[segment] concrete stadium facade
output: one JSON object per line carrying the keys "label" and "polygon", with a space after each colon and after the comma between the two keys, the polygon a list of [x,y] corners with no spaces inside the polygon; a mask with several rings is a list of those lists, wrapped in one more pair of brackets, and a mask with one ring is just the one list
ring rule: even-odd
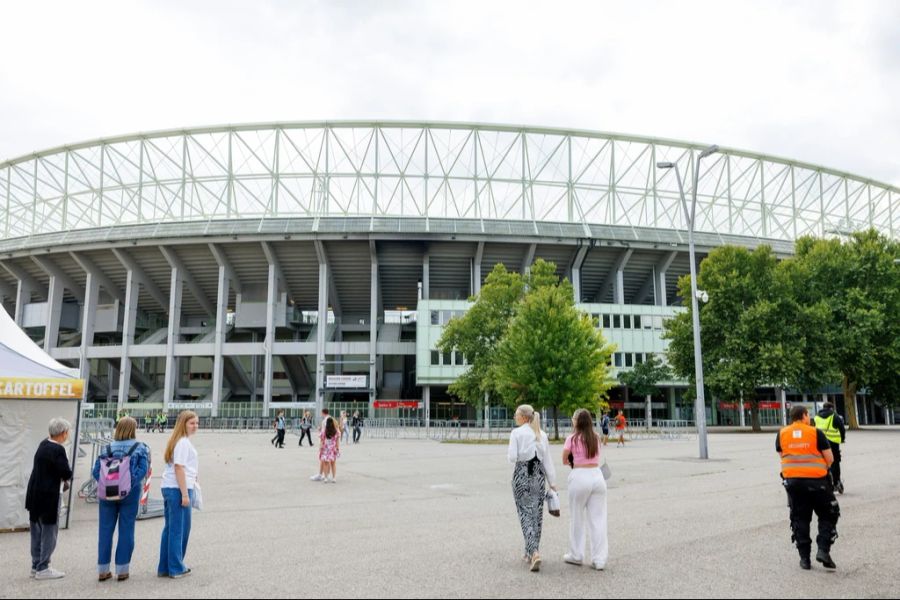
{"label": "concrete stadium facade", "polygon": [[[677,162],[687,174],[703,145],[596,132],[462,123],[321,122],[254,124],[143,133],[61,147],[0,163],[0,300],[16,321],[55,358],[80,368],[88,381],[87,401],[137,411],[196,406],[212,416],[267,415],[275,408],[347,407],[376,414],[382,401],[395,413],[434,419],[483,416],[449,398],[445,387],[466,368],[463,357],[438,353],[433,347],[446,321],[465,310],[495,263],[522,273],[538,258],[550,259],[573,282],[580,305],[619,347],[612,366],[625,369],[666,348],[660,337],[663,320],[681,309],[675,282],[689,271],[687,240],[674,173],[655,167],[661,161]],[[698,187],[697,246],[700,257],[721,244],[771,245],[780,256],[789,256],[798,235],[830,235],[871,226],[896,239],[900,230],[900,189],[815,165],[724,148],[703,162]],[[685,382],[669,382],[669,394],[653,408],[656,418],[689,417],[679,398]]]}

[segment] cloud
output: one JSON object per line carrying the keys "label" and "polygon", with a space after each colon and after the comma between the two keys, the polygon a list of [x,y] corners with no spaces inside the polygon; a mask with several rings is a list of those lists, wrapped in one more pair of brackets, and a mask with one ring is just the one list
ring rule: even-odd
{"label": "cloud", "polygon": [[196,125],[284,120],[355,119],[456,120],[571,127],[711,143],[815,163],[899,185],[900,118],[894,102],[900,91],[900,56],[893,27],[900,16],[898,5],[890,2],[642,2],[638,3],[574,2],[559,5],[531,2],[269,2],[17,3],[6,6],[0,30],[0,49],[9,59],[0,64],[0,157],[9,158],[36,150],[102,136]]}

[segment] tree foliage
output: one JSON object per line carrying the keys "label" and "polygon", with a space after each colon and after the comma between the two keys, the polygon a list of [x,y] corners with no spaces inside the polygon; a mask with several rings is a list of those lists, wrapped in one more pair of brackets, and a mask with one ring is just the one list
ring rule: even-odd
{"label": "tree foliage", "polygon": [[[770,248],[762,245],[753,251],[727,246],[713,250],[701,265],[697,285],[709,293],[709,303],[700,308],[704,372],[707,385],[717,396],[734,401],[742,397],[751,401],[754,429],[759,429],[755,391],[759,386],[784,385],[811,392],[841,380],[850,428],[858,428],[854,399],[858,389],[866,388],[873,398],[892,406],[900,396],[900,266],[894,262],[900,255],[900,245],[871,230],[853,234],[848,241],[801,238],[795,244],[795,256],[778,262]],[[670,342],[668,360],[677,376],[693,379],[693,340],[690,302],[686,301],[687,311],[668,321],[664,335]],[[678,281],[681,296],[690,299],[690,277]]]}
{"label": "tree foliage", "polygon": [[[776,257],[769,246],[761,246],[752,251],[739,247],[726,246],[714,249],[702,263],[698,275],[698,287],[708,292],[709,302],[700,306],[701,338],[705,383],[716,397],[737,402],[747,399],[751,405],[751,419],[754,430],[760,430],[758,407],[755,397],[756,388],[769,385],[782,385],[799,377],[803,362],[801,348],[796,342],[800,333],[795,319],[796,305],[784,288],[784,279],[778,275]],[[667,322],[664,338],[671,340],[667,358],[678,376],[694,380],[692,310],[690,305],[691,289],[690,276],[684,276],[679,282],[679,289],[688,309]]]}
{"label": "tree foliage", "polygon": [[897,400],[900,387],[900,267],[894,261],[900,257],[900,245],[873,230],[854,233],[848,241],[801,238],[796,245],[796,255],[790,267],[795,297],[802,306],[820,311],[826,321],[827,333],[820,336],[827,342],[818,346],[820,353],[809,358],[820,363],[810,365],[807,371],[820,375],[819,381],[841,379],[849,427],[853,429],[859,428],[854,399],[859,388],[867,388],[872,397],[892,406]]}
{"label": "tree foliage", "polygon": [[510,407],[529,402],[537,409],[550,408],[568,410],[580,407],[597,409],[611,383],[607,381],[607,362],[613,348],[607,345],[588,317],[575,309],[572,285],[566,280],[559,281],[554,264],[538,259],[526,277],[510,272],[501,264],[496,265],[465,315],[450,321],[437,345],[440,351],[458,350],[466,356],[471,367],[449,387],[450,392],[471,404],[478,404],[487,392]]}

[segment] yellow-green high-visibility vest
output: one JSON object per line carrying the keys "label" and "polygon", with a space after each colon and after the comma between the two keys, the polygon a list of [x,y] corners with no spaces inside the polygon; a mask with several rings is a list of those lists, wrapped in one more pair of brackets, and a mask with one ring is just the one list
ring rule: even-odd
{"label": "yellow-green high-visibility vest", "polygon": [[822,430],[828,440],[834,443],[841,444],[841,437],[839,429],[834,427],[834,413],[827,418],[824,418],[817,415],[815,418],[815,424],[818,429]]}

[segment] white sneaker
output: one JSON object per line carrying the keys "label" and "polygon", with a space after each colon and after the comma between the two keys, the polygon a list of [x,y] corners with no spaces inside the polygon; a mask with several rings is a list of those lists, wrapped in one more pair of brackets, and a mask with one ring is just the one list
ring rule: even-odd
{"label": "white sneaker", "polygon": [[327,476],[324,478],[324,482],[327,483],[333,483],[334,481],[331,477]]}
{"label": "white sneaker", "polygon": [[598,571],[603,571],[605,567],[606,566],[598,562],[593,562],[592,564],[592,568]]}
{"label": "white sneaker", "polygon": [[65,577],[65,573],[49,567],[47,569],[40,571],[35,574],[35,580],[46,580],[57,579]]}
{"label": "white sneaker", "polygon": [[30,578],[35,578],[37,572],[35,569],[31,569],[30,572]]}
{"label": "white sneaker", "polygon": [[581,566],[583,565],[582,560],[574,558],[571,554],[567,553],[562,556],[565,563]]}
{"label": "white sneaker", "polygon": [[311,482],[312,481],[322,481],[326,478],[321,474],[317,474],[315,475],[310,477]]}

